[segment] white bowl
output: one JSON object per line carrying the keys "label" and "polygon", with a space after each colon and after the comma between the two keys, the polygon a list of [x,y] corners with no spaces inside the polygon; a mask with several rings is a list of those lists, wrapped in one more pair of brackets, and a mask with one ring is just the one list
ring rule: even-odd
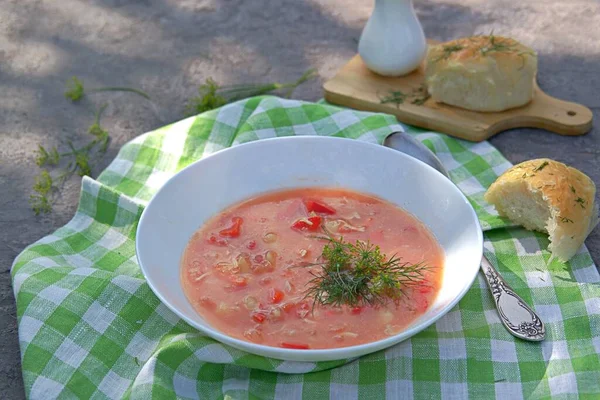
{"label": "white bowl", "polygon": [[[382,146],[348,139],[310,136],[268,139],[252,142],[218,152],[187,167],[172,177],[152,199],[142,214],[137,231],[136,242],[137,257],[142,271],[152,289],[162,302],[192,326],[218,341],[253,354],[291,361],[320,361],[352,358],[383,349],[402,341],[424,329],[448,312],[464,295],[472,284],[479,270],[483,246],[482,232],[476,214],[467,200],[454,184],[428,165],[397,151]],[[180,279],[180,260],[185,247],[194,232],[211,217],[225,208],[242,200],[270,191],[311,186],[341,187],[375,195],[396,204],[414,215],[433,232],[445,252],[445,264],[442,285],[435,301],[427,311],[400,333],[379,341],[343,348],[311,350],[286,349],[256,344],[233,338],[211,327],[193,308],[185,296]]]}

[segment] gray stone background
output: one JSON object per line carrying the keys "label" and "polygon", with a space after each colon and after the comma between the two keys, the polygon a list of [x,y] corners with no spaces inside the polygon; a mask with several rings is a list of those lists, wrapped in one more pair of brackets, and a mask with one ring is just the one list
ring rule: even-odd
{"label": "gray stone background", "polygon": [[[101,122],[113,138],[108,153],[94,167],[94,177],[106,166],[125,142],[140,134],[181,118],[187,101],[208,76],[223,84],[293,80],[310,67],[317,68],[319,77],[298,89],[292,97],[305,100],[316,100],[322,97],[321,85],[355,54],[357,41],[373,6],[373,0],[277,0],[0,0],[0,398],[24,397],[20,367],[14,299],[10,283],[10,265],[24,247],[66,223],[76,210],[80,179],[74,177],[67,184],[50,215],[35,217],[27,202],[37,169],[34,163],[34,151],[39,143],[48,146],[61,145],[67,138],[79,143],[87,139],[87,127],[92,123],[94,106],[106,101],[109,105]],[[519,1],[497,0],[415,0],[415,7],[428,37],[441,40],[490,31],[515,37],[539,52],[539,84],[547,93],[560,98],[585,104],[593,110],[598,125],[600,109],[600,2],[593,0],[541,0]],[[600,130],[597,126],[585,137],[561,137],[541,130],[517,129],[503,133],[490,141],[513,163],[532,158],[550,157],[578,167],[600,184]],[[82,78],[88,87],[118,85],[136,87],[150,93],[155,100],[158,113],[142,99],[129,94],[96,94],[76,105],[70,104],[63,96],[64,82],[73,75]],[[600,228],[586,241],[596,262],[600,261]]]}

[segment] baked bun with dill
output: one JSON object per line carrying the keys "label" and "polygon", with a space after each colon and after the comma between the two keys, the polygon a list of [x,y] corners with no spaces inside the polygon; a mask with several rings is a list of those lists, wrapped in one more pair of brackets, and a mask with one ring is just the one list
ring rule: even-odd
{"label": "baked bun with dill", "polygon": [[436,45],[430,45],[426,57],[425,76],[428,92],[435,101],[475,111],[497,112],[525,105],[533,99],[534,83],[537,71],[537,55],[532,49],[511,38],[489,35],[463,38]]}
{"label": "baked bun with dill", "polygon": [[565,262],[574,256],[598,222],[598,207],[595,201],[596,186],[588,176],[576,169],[559,162],[548,159],[537,159],[524,162],[509,169],[496,180],[486,192],[484,197],[487,202],[493,204],[500,215],[505,216],[528,229],[548,233],[550,241],[549,249],[552,255]]}

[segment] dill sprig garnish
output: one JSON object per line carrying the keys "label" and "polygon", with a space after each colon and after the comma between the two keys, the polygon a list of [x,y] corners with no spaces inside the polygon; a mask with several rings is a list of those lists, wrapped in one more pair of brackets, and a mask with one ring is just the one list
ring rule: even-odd
{"label": "dill sprig garnish", "polygon": [[571,219],[566,217],[561,216],[559,217],[561,222],[566,223],[573,223],[575,222]]}
{"label": "dill sprig garnish", "polygon": [[402,296],[404,288],[423,284],[424,277],[423,272],[431,268],[423,263],[412,264],[402,262],[400,258],[395,256],[388,257],[382,253],[379,247],[371,243],[358,240],[354,243],[346,242],[342,238],[322,237],[327,243],[323,249],[319,262],[306,266],[318,266],[322,268],[317,272],[312,271],[313,278],[307,283],[308,287],[305,293],[306,298],[313,298],[313,306],[318,305],[339,306],[343,305],[354,306],[383,304],[388,300],[395,300]]}
{"label": "dill sprig garnish", "polygon": [[544,161],[544,162],[532,170],[535,172],[541,171],[542,170],[548,165],[549,165],[548,161]]}
{"label": "dill sprig garnish", "polygon": [[585,209],[586,200],[581,197],[577,197],[575,201],[582,209]]}
{"label": "dill sprig garnish", "polygon": [[525,66],[525,59],[524,55],[528,55],[535,56],[535,53],[531,51],[518,51],[517,47],[519,43],[515,42],[509,42],[509,39],[498,39],[495,35],[494,37],[493,30],[488,36],[489,42],[487,45],[483,45],[479,50],[482,56],[486,56],[490,53],[496,52],[507,53],[514,53],[521,58],[521,65],[519,70]]}
{"label": "dill sprig garnish", "polygon": [[576,195],[577,195],[577,198],[575,199],[575,203],[579,205],[582,209],[585,209],[586,207],[585,205],[587,201],[585,199],[578,195],[577,194],[575,187],[573,185],[569,185],[570,187],[571,192]]}
{"label": "dill sprig garnish", "polygon": [[509,44],[506,40],[502,41],[497,39],[492,32],[489,36],[489,45],[484,46],[480,48],[481,54],[485,56],[489,53],[494,52],[511,52],[515,51],[514,44]]}
{"label": "dill sprig garnish", "polygon": [[456,45],[446,45],[442,47],[443,52],[442,55],[433,61],[433,62],[437,62],[443,59],[447,59],[455,52],[461,51],[465,48],[464,46],[459,44],[454,44]]}

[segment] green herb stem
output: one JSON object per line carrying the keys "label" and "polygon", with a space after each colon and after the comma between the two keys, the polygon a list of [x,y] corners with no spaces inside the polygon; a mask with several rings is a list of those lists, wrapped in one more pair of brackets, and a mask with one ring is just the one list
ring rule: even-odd
{"label": "green herb stem", "polygon": [[316,69],[310,69],[304,73],[297,81],[292,84],[287,84],[282,85],[282,88],[287,87],[291,90],[287,90],[286,97],[290,98],[293,93],[293,92],[298,86],[307,81],[314,78],[316,75]]}
{"label": "green herb stem", "polygon": [[146,93],[140,90],[134,88],[124,87],[103,87],[101,88],[97,88],[87,89],[88,92],[107,92],[111,91],[126,92],[134,93],[148,100],[151,100],[151,97]]}
{"label": "green herb stem", "polygon": [[74,76],[66,82],[66,90],[64,93],[65,97],[69,99],[73,102],[79,101],[86,93],[114,91],[117,91],[134,93],[148,100],[151,100],[150,96],[146,93],[140,90],[134,88],[124,87],[103,87],[99,88],[85,89],[83,81]]}
{"label": "green herb stem", "polygon": [[315,70],[312,69],[305,72],[300,78],[293,82],[283,83],[278,82],[262,84],[244,84],[225,86],[221,86],[209,77],[204,84],[198,88],[199,95],[191,99],[188,104],[187,110],[188,114],[193,115],[214,109],[234,101],[254,96],[263,95],[278,90],[287,89],[285,96],[290,97],[294,90],[300,85],[315,76]]}
{"label": "green herb stem", "polygon": [[223,87],[218,90],[218,94],[226,98],[228,102],[236,101],[245,98],[265,94],[284,87],[282,84],[276,83],[260,85],[251,85],[229,86]]}

